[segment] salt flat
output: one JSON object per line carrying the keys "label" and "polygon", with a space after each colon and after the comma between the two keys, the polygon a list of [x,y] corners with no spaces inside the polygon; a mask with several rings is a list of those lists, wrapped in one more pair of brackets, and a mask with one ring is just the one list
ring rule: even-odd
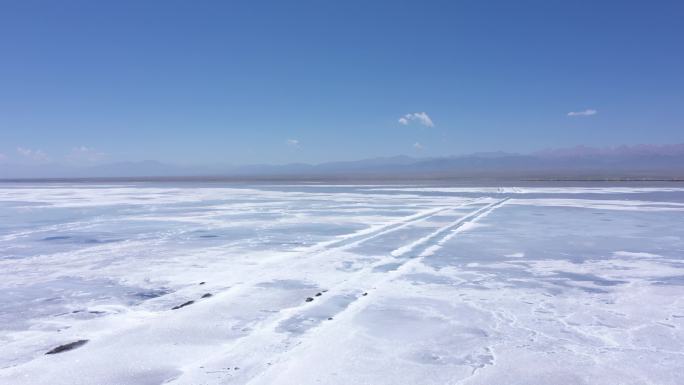
{"label": "salt flat", "polygon": [[114,384],[683,384],[684,381],[684,187],[639,185],[518,186],[298,185],[140,184],[7,184],[0,187],[0,384]]}

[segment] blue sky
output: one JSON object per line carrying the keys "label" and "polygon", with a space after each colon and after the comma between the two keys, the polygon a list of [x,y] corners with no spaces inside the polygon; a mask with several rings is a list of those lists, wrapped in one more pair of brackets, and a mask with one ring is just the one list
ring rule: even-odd
{"label": "blue sky", "polygon": [[16,0],[0,4],[0,162],[56,162],[82,164],[110,161],[153,159],[183,164],[319,162],[395,155],[434,156],[498,150],[520,152],[577,145],[604,146],[645,143],[663,144],[684,142],[684,3],[676,1],[321,1],[44,1]]}

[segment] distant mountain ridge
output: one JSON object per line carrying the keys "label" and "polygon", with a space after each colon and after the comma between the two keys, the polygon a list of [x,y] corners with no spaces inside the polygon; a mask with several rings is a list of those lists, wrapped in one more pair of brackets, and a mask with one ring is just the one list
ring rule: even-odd
{"label": "distant mountain ridge", "polygon": [[296,163],[279,165],[209,166],[181,166],[152,161],[113,163],[87,167],[77,167],[58,164],[28,165],[0,164],[0,179],[32,178],[86,178],[171,177],[282,178],[405,178],[607,178],[651,178],[684,179],[684,144],[668,145],[644,145],[597,148],[584,146],[544,150],[529,154],[490,152],[446,157],[416,158],[403,155],[391,157],[383,157],[352,161],[329,162],[317,164]]}
{"label": "distant mountain ridge", "polygon": [[535,155],[546,157],[580,157],[603,156],[636,156],[640,155],[667,156],[679,156],[684,155],[684,144],[660,145],[639,144],[641,145],[628,146],[624,145],[620,146],[612,147],[597,148],[585,146],[577,146],[569,148],[551,149],[543,150],[535,153]]}

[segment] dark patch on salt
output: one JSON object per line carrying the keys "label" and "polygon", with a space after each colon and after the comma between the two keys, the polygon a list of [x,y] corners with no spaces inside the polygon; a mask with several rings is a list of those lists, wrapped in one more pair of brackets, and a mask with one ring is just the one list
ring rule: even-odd
{"label": "dark patch on salt", "polygon": [[315,299],[311,297],[307,297],[305,301],[307,302],[311,302]]}
{"label": "dark patch on salt", "polygon": [[191,300],[179,305],[175,306],[171,309],[174,310],[176,310],[182,308],[186,306],[188,306],[194,303],[196,301]]}
{"label": "dark patch on salt", "polygon": [[82,346],[88,342],[88,340],[79,340],[70,343],[58,346],[47,352],[44,354],[49,355],[56,354],[72,350],[78,348]]}
{"label": "dark patch on salt", "polygon": [[70,239],[72,237],[68,236],[49,236],[51,237],[46,237],[42,239],[45,241],[62,240]]}
{"label": "dark patch on salt", "polygon": [[208,298],[214,296],[211,293],[207,293],[203,295],[202,294],[201,298]]}

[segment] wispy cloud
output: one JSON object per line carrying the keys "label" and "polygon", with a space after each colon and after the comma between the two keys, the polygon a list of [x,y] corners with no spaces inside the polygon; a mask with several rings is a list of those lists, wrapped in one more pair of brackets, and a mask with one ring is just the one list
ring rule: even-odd
{"label": "wispy cloud", "polygon": [[297,139],[287,139],[286,142],[287,145],[293,147],[297,147],[300,145],[300,141]]}
{"label": "wispy cloud", "polygon": [[413,148],[419,151],[423,150],[424,148],[424,147],[421,143],[417,142],[416,141],[413,145]]}
{"label": "wispy cloud", "polygon": [[17,147],[16,151],[19,155],[28,160],[34,162],[40,163],[49,162],[50,160],[49,156],[41,150],[37,150],[29,149],[21,147]]}
{"label": "wispy cloud", "polygon": [[431,118],[424,112],[417,112],[415,113],[410,113],[403,116],[398,119],[398,122],[403,125],[408,125],[413,122],[428,127],[434,127],[434,124]]}
{"label": "wispy cloud", "polygon": [[77,163],[81,164],[86,163],[95,163],[104,159],[106,154],[90,147],[84,146],[79,146],[72,149],[66,157],[67,161],[73,163]]}
{"label": "wispy cloud", "polygon": [[594,109],[585,109],[587,110],[579,111],[575,111],[569,112],[568,111],[567,116],[574,117],[590,116],[595,115],[599,112],[598,111]]}
{"label": "wispy cloud", "polygon": [[4,161],[8,158],[7,157],[5,154],[1,153],[0,154],[0,162]]}

